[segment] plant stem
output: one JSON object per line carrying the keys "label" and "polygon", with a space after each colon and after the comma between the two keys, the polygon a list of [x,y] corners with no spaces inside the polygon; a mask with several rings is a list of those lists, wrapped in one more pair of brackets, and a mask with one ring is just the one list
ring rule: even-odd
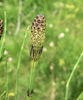
{"label": "plant stem", "polygon": [[6,100],[8,100],[8,89],[9,77],[8,67],[9,65],[7,61],[7,78],[6,89]]}
{"label": "plant stem", "polygon": [[6,33],[7,21],[6,15],[6,11],[4,11],[4,31],[2,40],[1,44],[0,53],[0,59],[2,57],[3,53],[4,46],[5,42]]}
{"label": "plant stem", "polygon": [[33,63],[31,67],[30,79],[30,83],[29,88],[31,91],[33,88],[33,86],[34,82],[33,84],[34,80],[34,76],[35,72],[34,74],[35,70],[35,62],[33,60],[32,64]]}
{"label": "plant stem", "polygon": [[18,74],[21,62],[21,58],[23,50],[27,36],[27,31],[29,31],[29,27],[28,26],[26,33],[25,31],[25,36],[21,46],[20,53],[19,54],[17,67],[16,74],[16,95],[15,100],[17,100],[17,96],[18,86]]}
{"label": "plant stem", "polygon": [[28,90],[29,92],[28,96],[31,96],[33,94],[31,93],[34,89],[34,85],[35,73],[35,68],[37,63],[33,61],[31,63],[31,68],[30,77],[29,86]]}
{"label": "plant stem", "polygon": [[74,67],[71,73],[66,85],[66,91],[65,96],[65,100],[68,100],[68,91],[70,82],[72,78],[77,67],[83,55],[83,52],[82,52],[79,58],[74,66]]}

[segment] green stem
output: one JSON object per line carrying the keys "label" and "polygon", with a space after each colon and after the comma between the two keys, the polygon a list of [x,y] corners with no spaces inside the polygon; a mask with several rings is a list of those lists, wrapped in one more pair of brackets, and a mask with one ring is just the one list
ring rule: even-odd
{"label": "green stem", "polygon": [[7,20],[6,15],[6,11],[4,11],[4,32],[1,44],[0,53],[0,59],[2,57],[3,53],[4,46],[5,42],[6,32]]}
{"label": "green stem", "polygon": [[15,100],[17,100],[17,96],[18,86],[18,74],[21,62],[21,58],[23,50],[27,36],[27,31],[29,31],[29,27],[28,26],[26,33],[25,31],[25,36],[21,46],[20,53],[19,54],[17,67],[16,74],[16,95]]}
{"label": "green stem", "polygon": [[35,63],[34,60],[31,68],[30,78],[30,82],[29,89],[32,90],[33,88],[34,75],[35,69]]}
{"label": "green stem", "polygon": [[9,77],[8,67],[9,65],[7,61],[7,78],[6,89],[6,100],[8,100],[8,89]]}
{"label": "green stem", "polygon": [[66,85],[66,91],[65,96],[65,100],[68,100],[68,91],[70,82],[72,78],[77,67],[83,55],[83,51],[80,56],[75,65],[71,73]]}
{"label": "green stem", "polygon": [[32,95],[31,92],[31,90],[32,92],[34,88],[34,84],[35,74],[35,68],[37,63],[33,61],[32,60],[31,67],[30,77],[29,88],[29,94]]}

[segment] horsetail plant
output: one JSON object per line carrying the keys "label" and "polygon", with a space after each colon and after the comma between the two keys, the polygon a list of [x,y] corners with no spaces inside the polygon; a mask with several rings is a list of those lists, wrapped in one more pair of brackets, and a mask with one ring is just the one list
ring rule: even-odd
{"label": "horsetail plant", "polygon": [[32,63],[30,75],[30,79],[28,91],[27,96],[31,96],[32,95],[34,91],[33,92],[34,85],[33,87],[34,83],[34,79],[35,71],[35,67],[40,57],[40,56],[42,53],[43,46],[45,38],[45,19],[43,15],[42,14],[38,14],[40,15],[37,15],[32,24],[31,29],[31,43],[30,56]]}
{"label": "horsetail plant", "polygon": [[[3,25],[3,20],[1,18],[0,21],[0,39],[2,39],[1,42],[0,55],[0,60],[3,54],[4,48],[5,39],[6,35],[6,12],[4,12],[4,24]],[[3,38],[2,36],[3,34]]]}

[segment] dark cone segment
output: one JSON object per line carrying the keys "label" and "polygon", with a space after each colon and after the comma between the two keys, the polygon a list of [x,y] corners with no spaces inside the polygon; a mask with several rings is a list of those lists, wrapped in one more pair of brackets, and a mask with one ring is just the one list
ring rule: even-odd
{"label": "dark cone segment", "polygon": [[32,97],[32,96],[34,92],[33,88],[31,91],[28,89],[27,94],[28,97]]}
{"label": "dark cone segment", "polygon": [[0,19],[0,39],[1,39],[3,32],[3,21],[4,20]]}

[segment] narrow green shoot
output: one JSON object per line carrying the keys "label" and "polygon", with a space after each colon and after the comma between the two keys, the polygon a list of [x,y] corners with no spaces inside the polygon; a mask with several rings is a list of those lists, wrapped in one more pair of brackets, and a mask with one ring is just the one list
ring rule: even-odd
{"label": "narrow green shoot", "polygon": [[66,85],[66,91],[65,96],[65,100],[68,100],[68,91],[70,82],[72,78],[77,67],[83,55],[83,51],[80,56],[75,65],[71,73]]}
{"label": "narrow green shoot", "polygon": [[7,22],[6,11],[4,11],[4,32],[3,37],[1,42],[0,55],[0,59],[2,57],[4,48],[5,41],[6,33]]}
{"label": "narrow green shoot", "polygon": [[34,82],[35,72],[35,68],[37,63],[33,61],[32,60],[31,68],[30,77],[29,90],[30,91],[32,91],[34,87]]}
{"label": "narrow green shoot", "polygon": [[31,67],[30,71],[31,69],[30,74],[29,81],[29,85],[27,93],[28,98],[30,99],[32,96],[34,92],[34,84],[35,76],[36,72],[35,74],[37,63],[38,62],[32,61],[31,62]]}
{"label": "narrow green shoot", "polygon": [[5,100],[8,100],[8,90],[9,92],[8,88],[9,78],[9,74],[8,70],[9,64],[7,59],[7,64],[6,71],[7,69],[6,73],[7,71],[7,75],[6,88],[6,96]]}
{"label": "narrow green shoot", "polygon": [[29,31],[29,27],[28,27],[25,33],[25,36],[22,43],[19,55],[18,60],[16,73],[16,89],[15,94],[16,92],[15,100],[17,100],[17,96],[18,86],[18,75],[21,62],[21,58],[24,46],[25,46],[25,44],[27,36],[27,32]]}

